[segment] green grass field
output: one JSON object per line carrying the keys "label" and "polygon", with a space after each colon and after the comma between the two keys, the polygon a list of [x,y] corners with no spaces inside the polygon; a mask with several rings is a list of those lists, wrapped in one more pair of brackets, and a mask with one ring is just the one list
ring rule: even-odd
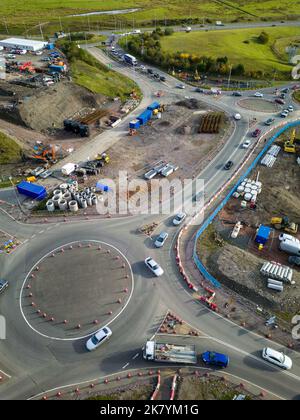
{"label": "green grass field", "polygon": [[21,157],[21,148],[14,140],[3,133],[0,132],[0,164],[4,164],[13,163],[20,161]]}
{"label": "green grass field", "polygon": [[[117,28],[121,25],[131,25],[134,21],[136,25],[158,20],[199,18],[200,20],[209,18],[213,20],[221,19],[228,22],[236,19],[243,20],[275,19],[294,19],[300,16],[300,5],[299,1],[283,0],[239,0],[187,0],[183,2],[178,0],[97,0],[43,0],[2,0],[0,11],[0,32],[12,34],[39,34],[40,30],[38,26],[41,22],[44,33],[49,33],[59,29],[61,24],[64,30],[85,30],[90,27],[96,29],[98,23]],[[135,8],[141,9],[134,13],[113,16],[97,15],[86,17],[70,17],[70,15],[96,11],[102,11]]]}
{"label": "green grass field", "polygon": [[[296,39],[300,40],[300,29],[296,27],[286,28],[281,28],[273,27],[265,29],[269,36],[269,42],[265,45],[258,43],[257,38],[263,29],[256,28],[252,29],[232,30],[201,32],[183,33],[176,33],[171,36],[162,38],[161,43],[164,51],[179,52],[185,52],[193,54],[209,56],[215,58],[222,56],[227,56],[230,63],[235,65],[240,63],[244,64],[246,71],[260,71],[271,73],[275,70],[281,74],[289,73],[292,67],[288,63],[288,58],[284,48],[289,44],[289,41],[295,42]],[[274,52],[273,47],[275,43],[280,52],[280,57]],[[249,44],[245,44],[244,41],[249,41]]]}

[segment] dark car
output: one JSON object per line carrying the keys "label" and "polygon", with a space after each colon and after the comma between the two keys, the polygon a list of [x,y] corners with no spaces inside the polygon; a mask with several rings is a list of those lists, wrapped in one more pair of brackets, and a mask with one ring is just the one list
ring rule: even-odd
{"label": "dark car", "polygon": [[287,94],[289,92],[289,88],[283,88],[281,91],[282,93]]}
{"label": "dark car", "polygon": [[257,129],[252,133],[252,137],[256,138],[260,136],[261,132],[261,130],[259,129]]}
{"label": "dark car", "polygon": [[233,161],[229,161],[225,164],[224,169],[226,170],[230,170],[233,166],[234,162],[233,164]]}
{"label": "dark car", "polygon": [[233,91],[232,96],[239,97],[243,96],[242,95],[242,93],[240,92],[234,92]]}
{"label": "dark car", "polygon": [[228,367],[229,363],[229,358],[227,355],[219,353],[208,351],[202,354],[202,361],[207,365],[212,366],[225,368]]}
{"label": "dark car", "polygon": [[152,69],[150,67],[149,69],[148,67],[147,72],[152,75],[154,73]]}
{"label": "dark car", "polygon": [[298,266],[300,266],[300,257],[295,256],[291,256],[288,258],[288,262],[291,264]]}
{"label": "dark car", "polygon": [[0,280],[0,293],[4,292],[4,291],[8,286],[8,282],[4,280]]}
{"label": "dark car", "polygon": [[160,80],[163,82],[167,81],[166,80],[166,77],[164,76],[160,76]]}
{"label": "dark car", "polygon": [[154,78],[160,79],[160,75],[157,73],[155,73],[154,76]]}
{"label": "dark car", "polygon": [[202,93],[204,93],[204,89],[197,87],[195,88],[195,92]]}
{"label": "dark car", "polygon": [[275,101],[275,103],[277,103],[281,105],[284,105],[285,103],[285,101],[284,100],[280,98],[276,98]]}
{"label": "dark car", "polygon": [[265,125],[269,126],[273,124],[275,120],[274,118],[269,118],[269,119],[265,121]]}

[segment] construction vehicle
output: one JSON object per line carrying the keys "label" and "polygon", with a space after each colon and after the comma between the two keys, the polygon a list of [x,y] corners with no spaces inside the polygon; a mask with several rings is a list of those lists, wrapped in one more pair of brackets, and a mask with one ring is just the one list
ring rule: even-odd
{"label": "construction vehicle", "polygon": [[37,150],[35,150],[33,154],[29,156],[27,156],[27,158],[37,162],[43,162],[47,164],[52,163],[50,164],[54,164],[57,163],[56,154],[56,149],[54,145],[49,145],[45,146],[37,146]]}
{"label": "construction vehicle", "polygon": [[100,153],[96,156],[95,160],[99,162],[100,161],[106,164],[109,164],[110,162],[110,156],[106,153],[102,153],[101,155]]}
{"label": "construction vehicle", "polygon": [[144,350],[143,355],[143,359],[156,362],[178,363],[183,364],[197,364],[197,355],[195,345],[181,344],[175,344],[161,343],[154,341],[147,341]]}
{"label": "construction vehicle", "polygon": [[290,139],[288,140],[284,143],[284,152],[288,153],[292,153],[295,154],[296,152],[295,140],[296,138],[296,129],[293,129],[291,135]]}
{"label": "construction vehicle", "polygon": [[288,233],[295,234],[298,232],[298,224],[297,224],[294,222],[290,222],[288,217],[284,216],[286,217],[273,217],[271,220],[271,225],[277,230],[283,230]]}

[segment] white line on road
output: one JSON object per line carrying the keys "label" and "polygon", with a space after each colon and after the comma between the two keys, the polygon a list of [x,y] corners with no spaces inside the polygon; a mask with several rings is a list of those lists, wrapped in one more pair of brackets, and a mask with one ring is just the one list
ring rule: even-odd
{"label": "white line on road", "polygon": [[42,230],[38,233],[40,234],[44,233],[44,230]]}
{"label": "white line on road", "polygon": [[139,355],[139,353],[138,353],[134,356],[133,356],[132,360],[135,360]]}
{"label": "white line on road", "polygon": [[121,368],[124,369],[128,366],[129,366],[129,363],[126,364]]}

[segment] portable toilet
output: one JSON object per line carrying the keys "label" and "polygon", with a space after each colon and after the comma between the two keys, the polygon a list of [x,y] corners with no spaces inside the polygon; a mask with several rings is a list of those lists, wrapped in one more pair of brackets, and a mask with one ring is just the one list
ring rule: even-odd
{"label": "portable toilet", "polygon": [[261,225],[257,231],[255,239],[255,242],[261,245],[265,245],[269,239],[271,232],[271,228],[267,226]]}

